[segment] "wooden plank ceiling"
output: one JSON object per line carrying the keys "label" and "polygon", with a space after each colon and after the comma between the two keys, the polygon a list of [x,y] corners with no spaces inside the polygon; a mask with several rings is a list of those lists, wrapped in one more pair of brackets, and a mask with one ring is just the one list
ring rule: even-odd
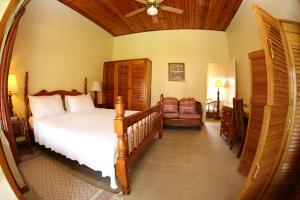
{"label": "wooden plank ceiling", "polygon": [[125,15],[137,9],[146,6],[133,0],[59,0],[59,1],[83,15],[110,33],[114,36],[117,36],[148,31],[174,29],[200,29],[224,31],[226,30],[239,7],[242,1],[243,0],[166,0],[161,4],[168,6],[179,8],[185,10],[182,15],[160,10],[160,8],[158,13],[159,23],[153,23],[151,16],[147,15],[146,11],[140,13],[127,19]]}

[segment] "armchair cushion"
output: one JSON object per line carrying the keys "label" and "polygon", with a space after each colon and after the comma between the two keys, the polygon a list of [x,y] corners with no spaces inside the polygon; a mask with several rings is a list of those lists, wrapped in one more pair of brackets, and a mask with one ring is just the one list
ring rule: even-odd
{"label": "armchair cushion", "polygon": [[163,112],[166,113],[178,113],[178,100],[175,98],[171,97],[167,97],[163,99]]}
{"label": "armchair cushion", "polygon": [[197,113],[196,108],[196,102],[194,98],[184,98],[180,100],[179,105],[179,110],[180,114],[195,114]]}

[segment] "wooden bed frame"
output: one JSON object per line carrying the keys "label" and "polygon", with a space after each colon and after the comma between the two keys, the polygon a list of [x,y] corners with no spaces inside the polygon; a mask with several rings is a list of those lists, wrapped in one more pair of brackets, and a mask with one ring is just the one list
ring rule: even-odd
{"label": "wooden bed frame", "polygon": [[[114,120],[114,130],[117,135],[118,139],[118,152],[117,161],[115,165],[115,172],[118,178],[119,182],[122,187],[124,194],[129,194],[130,190],[128,174],[128,169],[134,162],[150,142],[157,132],[159,133],[159,138],[162,138],[163,132],[163,121],[162,112],[163,104],[161,98],[160,101],[157,105],[127,117],[124,116],[125,110],[124,101],[122,97],[118,96],[115,102],[115,106],[116,116]],[[46,96],[58,94],[64,99],[65,95],[69,95],[74,96],[83,94],[76,90],[68,91],[62,90],[58,90],[49,92],[46,90],[42,90],[36,93],[31,96]],[[25,103],[26,119],[28,120],[30,116],[30,112],[28,94],[28,72],[26,72],[25,78],[25,82],[24,97]],[[128,136],[128,127],[132,127],[130,131],[131,133],[131,144],[128,144],[129,141]],[[87,93],[87,78],[85,78],[84,83],[84,93]],[[129,149],[129,145],[132,145],[131,152]]]}

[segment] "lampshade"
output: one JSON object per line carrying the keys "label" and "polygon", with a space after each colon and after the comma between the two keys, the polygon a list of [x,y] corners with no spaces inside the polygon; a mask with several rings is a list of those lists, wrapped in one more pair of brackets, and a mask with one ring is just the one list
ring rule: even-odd
{"label": "lampshade", "polygon": [[151,5],[147,10],[147,14],[153,16],[157,15],[158,11],[158,9],[153,5]]}
{"label": "lampshade", "polygon": [[215,85],[215,87],[219,88],[224,86],[223,85],[223,84],[221,80],[216,80]]}
{"label": "lampshade", "polygon": [[8,92],[12,94],[15,93],[19,92],[18,91],[17,83],[16,78],[14,74],[9,74],[8,79]]}
{"label": "lampshade", "polygon": [[92,84],[90,92],[91,91],[102,91],[99,81],[93,81]]}

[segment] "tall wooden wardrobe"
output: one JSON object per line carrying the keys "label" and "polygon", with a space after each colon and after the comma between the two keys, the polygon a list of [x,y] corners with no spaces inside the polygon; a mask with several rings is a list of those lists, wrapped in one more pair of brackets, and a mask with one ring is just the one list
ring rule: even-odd
{"label": "tall wooden wardrobe", "polygon": [[105,62],[103,70],[103,101],[106,107],[110,108],[114,108],[114,101],[117,96],[123,96],[125,104],[125,109],[136,110],[143,110],[151,106],[151,79],[152,63],[149,59],[145,58],[143,59],[124,60]]}
{"label": "tall wooden wardrobe", "polygon": [[255,4],[254,9],[259,23],[260,33],[264,49],[260,51],[253,52],[249,54],[250,61],[252,68],[252,86],[251,109],[250,117],[244,149],[238,171],[247,176],[246,182],[238,197],[241,200],[261,200],[259,199],[272,200],[295,199],[300,185],[300,77],[300,23],[288,22],[281,22],[273,17],[257,6]]}

